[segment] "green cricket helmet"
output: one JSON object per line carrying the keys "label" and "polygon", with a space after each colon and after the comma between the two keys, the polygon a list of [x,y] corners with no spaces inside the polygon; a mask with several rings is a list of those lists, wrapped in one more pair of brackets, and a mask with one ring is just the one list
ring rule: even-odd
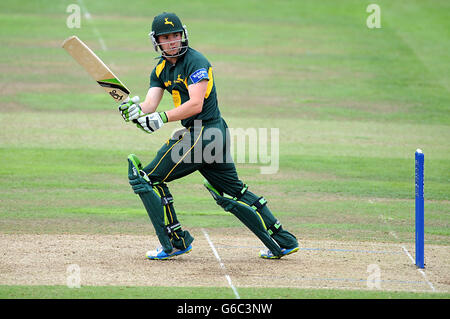
{"label": "green cricket helmet", "polygon": [[[163,57],[177,57],[183,55],[187,51],[188,45],[188,34],[186,26],[182,25],[181,21],[176,14],[172,13],[163,12],[162,14],[155,16],[152,24],[152,29],[149,35],[155,50],[157,53],[159,48]],[[179,52],[174,55],[168,55],[162,50],[157,40],[158,36],[171,33],[175,33],[180,31],[182,34],[181,46]]]}

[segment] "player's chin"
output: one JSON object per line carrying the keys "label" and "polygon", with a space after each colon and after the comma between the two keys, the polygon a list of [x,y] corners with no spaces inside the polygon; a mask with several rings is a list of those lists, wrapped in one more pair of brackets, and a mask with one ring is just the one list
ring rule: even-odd
{"label": "player's chin", "polygon": [[179,48],[175,48],[177,49],[167,50],[165,51],[166,55],[171,56],[177,55],[179,53],[180,49]]}

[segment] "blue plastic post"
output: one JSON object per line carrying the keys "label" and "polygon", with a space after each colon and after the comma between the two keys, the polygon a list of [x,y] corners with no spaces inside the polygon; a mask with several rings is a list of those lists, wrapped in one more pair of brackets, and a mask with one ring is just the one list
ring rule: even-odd
{"label": "blue plastic post", "polygon": [[415,153],[415,238],[416,266],[420,268],[424,268],[424,156],[423,152],[418,148]]}

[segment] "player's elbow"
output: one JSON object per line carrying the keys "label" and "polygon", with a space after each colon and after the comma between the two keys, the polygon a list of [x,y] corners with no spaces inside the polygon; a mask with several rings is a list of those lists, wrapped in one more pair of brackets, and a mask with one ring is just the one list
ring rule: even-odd
{"label": "player's elbow", "polygon": [[201,113],[203,108],[203,100],[201,101],[192,101],[194,102],[192,106],[192,108],[194,115]]}

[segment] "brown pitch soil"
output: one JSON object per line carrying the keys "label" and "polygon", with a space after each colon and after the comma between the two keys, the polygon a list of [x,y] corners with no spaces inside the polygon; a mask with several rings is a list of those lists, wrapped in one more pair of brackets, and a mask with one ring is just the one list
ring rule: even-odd
{"label": "brown pitch soil", "polygon": [[[0,285],[66,285],[69,274],[68,266],[74,264],[79,266],[82,286],[200,286],[223,287],[230,286],[225,275],[229,275],[234,287],[280,287],[303,288],[371,289],[425,292],[450,292],[450,251],[447,246],[429,245],[425,246],[426,268],[422,274],[413,264],[410,255],[414,256],[413,244],[321,241],[301,240],[299,252],[277,260],[264,260],[258,257],[259,250],[263,248],[258,239],[242,229],[233,229],[233,233],[226,229],[192,229],[195,239],[192,252],[166,261],[150,261],[145,258],[145,252],[156,247],[158,243],[155,236],[121,235],[25,234],[0,234]],[[203,232],[208,234],[225,267],[221,267]],[[379,282],[369,279],[380,278]]]}

